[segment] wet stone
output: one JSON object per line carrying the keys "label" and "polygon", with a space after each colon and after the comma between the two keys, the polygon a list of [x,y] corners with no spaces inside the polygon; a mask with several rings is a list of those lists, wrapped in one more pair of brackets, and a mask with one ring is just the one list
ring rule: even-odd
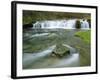
{"label": "wet stone", "polygon": [[63,57],[68,55],[69,53],[70,55],[70,50],[66,47],[61,44],[57,44],[55,49],[53,50],[51,55],[57,57]]}

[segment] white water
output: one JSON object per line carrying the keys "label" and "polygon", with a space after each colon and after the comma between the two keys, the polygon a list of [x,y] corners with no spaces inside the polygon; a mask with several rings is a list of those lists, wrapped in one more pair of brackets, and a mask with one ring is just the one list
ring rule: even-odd
{"label": "white water", "polygon": [[52,66],[53,67],[61,67],[64,66],[62,67],[66,66],[64,67],[73,66],[78,66],[79,64],[79,53],[75,53],[73,54],[68,57],[61,60]]}
{"label": "white water", "polygon": [[23,56],[23,62],[24,66],[26,66],[30,64],[40,58],[45,56],[50,55],[53,50],[54,48],[55,50],[56,45],[54,45],[50,47],[49,48],[41,52],[35,53],[24,53]]}
{"label": "white water", "polygon": [[[77,53],[75,49],[72,47],[66,44],[61,44],[64,46],[65,46],[70,49],[70,51],[72,54],[68,56],[66,56],[66,58],[61,59],[56,62],[53,63],[52,61],[53,64],[48,67],[60,67],[64,66],[62,67],[67,66],[65,67],[70,66],[75,66],[79,65],[79,53]],[[31,64],[37,60],[41,59],[41,58],[46,56],[52,54],[52,51],[55,49],[56,45],[54,45],[50,47],[41,52],[35,53],[30,53],[32,54],[28,53],[24,53],[23,58],[23,66],[27,66]],[[41,63],[40,63],[41,65],[43,64]]]}
{"label": "white water", "polygon": [[[52,29],[57,28],[70,29],[76,29],[76,25],[75,27],[76,23],[76,21],[79,19],[71,19],[67,20],[53,20],[41,21],[37,21],[37,22],[33,24],[33,29]],[[80,23],[81,29],[87,29],[85,30],[89,29],[89,24],[87,20],[80,19],[80,21],[81,25]]]}
{"label": "white water", "polygon": [[73,19],[69,20],[53,20],[41,21],[37,21],[34,25],[33,23],[33,28],[37,28],[48,29],[57,28],[70,29],[75,29],[75,27],[76,19]]}
{"label": "white water", "polygon": [[50,33],[42,33],[40,34],[35,34],[30,37],[37,37],[46,36]]}
{"label": "white water", "polygon": [[61,67],[64,66],[62,67],[67,66],[78,66],[79,64],[79,54],[80,53],[76,52],[75,48],[72,47],[66,44],[61,44],[64,46],[70,49],[70,54],[72,54],[67,57],[61,60],[52,66],[53,67]]}
{"label": "white water", "polygon": [[88,30],[89,28],[89,22],[88,24],[87,20],[82,21],[84,20],[80,20],[81,24],[81,29],[85,29]]}

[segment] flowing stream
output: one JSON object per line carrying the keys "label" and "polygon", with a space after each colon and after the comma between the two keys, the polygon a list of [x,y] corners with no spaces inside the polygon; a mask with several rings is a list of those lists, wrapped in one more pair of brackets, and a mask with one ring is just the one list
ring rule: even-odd
{"label": "flowing stream", "polygon": [[[38,53],[34,53],[28,54],[30,53],[24,53],[23,58],[23,63],[25,67],[31,66],[33,64],[37,64],[38,62],[38,66],[35,67],[40,67],[41,64],[41,68],[43,63],[41,63],[41,61],[40,62],[39,64],[38,60],[41,60],[44,58],[45,59],[46,58],[45,63],[47,59],[47,61],[47,63],[49,59],[50,60],[49,63],[53,63],[52,64],[48,66],[47,64],[45,67],[47,66],[50,67],[60,67],[64,66],[62,67],[66,66],[78,66],[79,64],[79,53],[77,52],[76,51],[74,48],[66,44],[62,44],[65,46],[67,47],[65,48],[69,48],[71,54],[68,56],[63,57],[65,58],[59,59],[57,61],[51,62],[53,61],[50,59],[52,59],[55,60],[53,58],[49,57],[48,59],[46,57],[49,56],[50,56],[50,55],[54,49],[55,49],[56,45],[54,45],[50,47],[45,50]],[[74,62],[74,65],[73,64]]]}
{"label": "flowing stream", "polygon": [[31,38],[35,37],[39,37],[49,35],[49,33],[43,33],[39,34],[35,34],[31,36]]}
{"label": "flowing stream", "polygon": [[24,53],[23,58],[23,62],[24,66],[26,66],[39,59],[42,57],[49,55],[50,55],[53,50],[54,48],[55,50],[56,45],[54,45],[45,50],[41,52],[35,53]]}
{"label": "flowing stream", "polygon": [[52,67],[63,67],[61,66],[65,67],[69,67],[72,66],[70,67],[75,66],[79,66],[79,53],[74,53],[68,57],[65,58],[60,61],[56,62]]}
{"label": "flowing stream", "polygon": [[[41,21],[37,21],[37,22],[33,24],[33,29],[28,32],[28,31],[23,34],[24,36],[25,34],[25,38],[23,38],[23,56],[22,60],[23,64],[23,69],[31,69],[42,68],[46,68],[69,67],[87,66],[89,66],[91,64],[90,51],[90,45],[85,43],[83,40],[78,37],[75,36],[75,34],[77,31],[75,28],[76,20],[77,19],[73,19],[69,20],[55,20]],[[64,46],[68,49],[70,50],[70,54],[65,56],[61,58],[56,57],[52,56],[51,57],[52,51],[57,47],[55,46],[59,44],[62,44]],[[81,29],[79,30],[78,31],[83,31],[85,29],[89,30],[89,25],[87,21],[81,20],[80,19],[81,25]],[[36,29],[36,33],[35,31]]]}

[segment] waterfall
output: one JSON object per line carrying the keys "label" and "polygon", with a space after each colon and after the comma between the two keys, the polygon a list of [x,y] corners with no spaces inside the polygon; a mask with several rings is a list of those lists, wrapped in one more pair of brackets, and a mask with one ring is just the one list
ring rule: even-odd
{"label": "waterfall", "polygon": [[81,29],[89,29],[89,24],[87,20],[80,20],[81,25]]}
{"label": "waterfall", "polygon": [[[56,28],[69,29],[76,29],[76,25],[75,27],[76,23],[76,21],[79,19],[71,19],[67,20],[51,20],[41,21],[37,21],[37,22],[33,24],[33,29],[52,29]],[[80,20],[80,29],[84,29],[88,30],[89,28],[89,24],[87,20],[80,19],[79,22]]]}
{"label": "waterfall", "polygon": [[38,29],[36,28],[40,29],[38,28],[47,29],[52,29],[57,28],[70,29],[75,29],[76,19],[71,19],[69,20],[53,20],[41,21],[37,21],[37,22],[33,24],[33,29]]}

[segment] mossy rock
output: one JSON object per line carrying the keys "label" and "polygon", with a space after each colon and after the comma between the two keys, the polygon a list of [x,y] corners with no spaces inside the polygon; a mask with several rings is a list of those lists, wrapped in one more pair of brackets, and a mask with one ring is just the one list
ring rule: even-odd
{"label": "mossy rock", "polygon": [[63,57],[69,54],[70,52],[70,50],[66,47],[61,44],[58,44],[54,50],[53,49],[52,56]]}
{"label": "mossy rock", "polygon": [[81,28],[81,24],[79,20],[77,20],[76,23],[76,29],[80,29]]}

